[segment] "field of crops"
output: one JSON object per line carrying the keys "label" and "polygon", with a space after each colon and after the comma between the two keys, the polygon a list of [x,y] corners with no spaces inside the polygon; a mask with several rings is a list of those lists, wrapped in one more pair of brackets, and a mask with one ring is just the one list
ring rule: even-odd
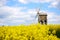
{"label": "field of crops", "polygon": [[44,25],[36,24],[32,24],[30,25],[24,25],[12,26],[0,26],[0,40],[60,40],[60,25]]}

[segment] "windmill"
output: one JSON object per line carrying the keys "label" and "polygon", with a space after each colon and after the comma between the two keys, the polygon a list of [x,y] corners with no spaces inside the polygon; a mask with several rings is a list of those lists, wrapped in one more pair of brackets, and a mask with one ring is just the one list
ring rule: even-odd
{"label": "windmill", "polygon": [[37,10],[37,14],[35,18],[35,20],[38,16],[38,23],[43,24],[47,24],[47,14],[43,12],[38,12],[41,10],[39,9]]}

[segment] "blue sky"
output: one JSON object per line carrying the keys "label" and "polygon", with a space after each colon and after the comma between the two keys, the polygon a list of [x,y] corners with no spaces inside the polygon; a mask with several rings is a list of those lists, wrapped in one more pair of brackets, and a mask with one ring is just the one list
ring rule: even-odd
{"label": "blue sky", "polygon": [[48,21],[48,24],[60,24],[60,7],[59,3],[60,5],[60,0],[0,0],[0,25],[16,25],[25,24],[38,23],[38,18],[35,19],[35,17],[37,13],[37,9],[39,8],[41,13],[42,12],[49,14],[48,15],[48,19],[47,17]]}

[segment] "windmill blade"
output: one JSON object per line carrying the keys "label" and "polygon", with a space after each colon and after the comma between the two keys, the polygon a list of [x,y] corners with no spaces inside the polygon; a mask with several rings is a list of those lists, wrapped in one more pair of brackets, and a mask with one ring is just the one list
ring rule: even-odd
{"label": "windmill blade", "polygon": [[36,17],[37,19],[36,15],[35,17],[32,21],[33,24],[37,23],[36,22]]}
{"label": "windmill blade", "polygon": [[35,21],[38,16],[37,13],[34,18]]}
{"label": "windmill blade", "polygon": [[37,13],[35,17],[35,19],[38,17],[40,9],[38,9],[40,8],[36,9]]}
{"label": "windmill blade", "polygon": [[40,9],[41,8],[37,8],[36,10],[38,14],[40,10]]}
{"label": "windmill blade", "polygon": [[35,17],[35,21],[37,17],[39,17],[40,12],[39,14],[40,10],[39,8],[35,11],[37,11],[37,13]]}
{"label": "windmill blade", "polygon": [[32,21],[32,23],[36,23],[37,13]]}
{"label": "windmill blade", "polygon": [[36,19],[37,18],[39,14],[38,14],[40,10],[41,9],[36,9],[36,14],[32,22],[33,23],[35,23]]}

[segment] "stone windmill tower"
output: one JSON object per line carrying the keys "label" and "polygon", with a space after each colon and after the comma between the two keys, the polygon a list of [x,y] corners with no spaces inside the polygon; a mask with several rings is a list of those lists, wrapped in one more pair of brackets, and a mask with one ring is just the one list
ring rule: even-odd
{"label": "stone windmill tower", "polygon": [[47,14],[43,12],[38,12],[41,10],[38,10],[37,13],[38,19],[38,23],[43,24],[47,24]]}

